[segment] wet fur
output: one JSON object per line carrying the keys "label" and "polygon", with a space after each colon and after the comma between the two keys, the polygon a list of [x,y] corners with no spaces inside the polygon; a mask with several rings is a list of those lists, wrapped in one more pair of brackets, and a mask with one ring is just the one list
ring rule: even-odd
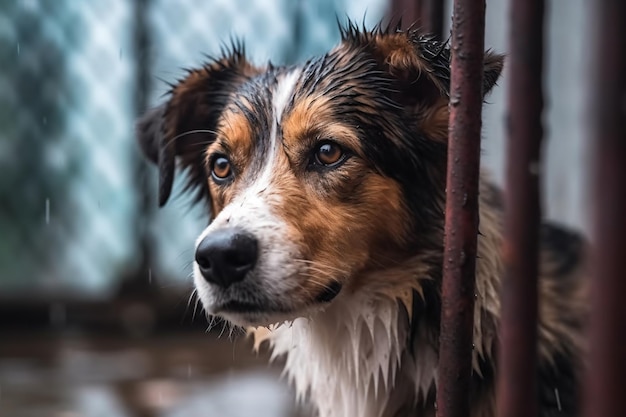
{"label": "wet fur", "polygon": [[[168,103],[147,113],[138,123],[138,138],[144,152],[160,169],[160,204],[168,200],[176,167],[187,172],[188,186],[207,207],[213,221],[200,238],[230,223],[262,235],[260,264],[243,285],[220,292],[207,286],[196,271],[196,286],[207,311],[251,328],[257,345],[268,340],[274,355],[286,357],[285,372],[302,398],[309,398],[320,416],[433,416],[438,352],[450,52],[448,46],[412,31],[378,27],[368,32],[350,23],[342,29],[342,42],[329,53],[294,67],[255,67],[248,62],[240,45],[173,84]],[[586,303],[582,261],[582,240],[573,232],[549,224],[542,226],[539,341],[539,392],[542,417],[577,415],[577,384]],[[472,403],[472,417],[493,417],[495,412],[495,376],[501,277],[502,197],[484,172],[481,181],[475,315]],[[351,152],[350,158],[335,170],[313,169],[307,163],[312,148],[323,138],[333,138]],[[226,185],[213,182],[207,169],[215,152],[229,155],[236,176]],[[502,57],[489,52],[485,54],[484,94],[494,86],[502,68]],[[220,312],[215,306],[232,297],[263,308],[246,312]]]}

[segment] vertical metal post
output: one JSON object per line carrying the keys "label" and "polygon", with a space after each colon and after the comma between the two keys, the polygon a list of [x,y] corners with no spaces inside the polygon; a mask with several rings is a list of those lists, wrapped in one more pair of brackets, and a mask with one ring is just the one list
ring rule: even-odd
{"label": "vertical metal post", "polygon": [[424,32],[434,35],[437,39],[441,40],[443,37],[443,13],[445,1],[443,0],[423,0],[421,14],[423,17],[422,21],[423,21]]}
{"label": "vertical metal post", "polygon": [[[134,24],[133,39],[133,53],[136,60],[135,67],[135,80],[137,85],[134,100],[135,115],[139,115],[147,110],[149,93],[152,86],[151,61],[151,43],[149,18],[150,6],[150,0],[134,0],[133,5]],[[150,218],[153,217],[155,204],[154,197],[149,191],[147,161],[143,158],[138,158],[135,170],[136,187],[141,197],[139,201],[139,210],[140,216],[136,223],[140,257],[136,279],[142,284],[149,284],[151,277],[150,267],[152,259],[152,246],[150,242],[148,223]]]}
{"label": "vertical metal post", "polygon": [[401,17],[405,28],[412,25],[419,28],[422,23],[421,14],[423,6],[422,5],[423,0],[391,0],[391,7],[392,17],[394,20]]}
{"label": "vertical metal post", "polygon": [[590,101],[589,111],[592,119],[589,140],[592,159],[592,174],[590,196],[592,204],[592,233],[591,264],[592,310],[589,329],[590,358],[585,389],[585,417],[626,417],[626,400],[623,383],[626,372],[626,304],[624,300],[626,293],[626,49],[626,2],[622,0],[595,0],[590,2],[593,30],[589,61],[591,66]]}
{"label": "vertical metal post", "polygon": [[510,10],[508,103],[506,195],[505,200],[504,239],[502,251],[505,268],[504,279],[502,284],[501,345],[499,350],[498,393],[498,417],[523,417],[536,416],[538,396],[536,381],[537,375],[537,336],[538,296],[537,292],[539,231],[541,214],[540,199],[540,151],[543,133],[541,118],[543,109],[543,93],[542,88],[544,0],[512,0]]}
{"label": "vertical metal post", "polygon": [[437,398],[437,417],[467,417],[469,413],[469,397],[471,374],[471,361],[473,342],[473,322],[478,223],[478,194],[481,128],[483,63],[484,57],[485,2],[480,0],[455,0],[452,27],[451,51],[450,114],[445,222],[445,242],[443,269],[441,327]]}

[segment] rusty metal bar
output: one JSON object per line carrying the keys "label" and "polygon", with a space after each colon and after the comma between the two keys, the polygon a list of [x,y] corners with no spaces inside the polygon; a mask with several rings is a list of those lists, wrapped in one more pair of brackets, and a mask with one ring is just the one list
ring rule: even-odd
{"label": "rusty metal bar", "polygon": [[437,398],[437,417],[469,417],[469,398],[471,374],[471,360],[473,344],[473,324],[475,277],[478,225],[478,193],[480,152],[484,47],[485,1],[455,0],[452,27],[451,51],[450,114],[445,222],[445,241],[443,269],[441,327]]}
{"label": "rusty metal bar", "polygon": [[421,15],[423,6],[422,5],[423,0],[391,0],[391,14],[393,19],[396,20],[401,17],[403,22],[403,30],[410,26],[419,27],[422,23]]}
{"label": "rusty metal bar", "polygon": [[437,39],[441,40],[443,36],[443,17],[445,0],[422,0],[421,16],[423,16],[423,24],[424,32],[434,35]]}
{"label": "rusty metal bar", "polygon": [[590,49],[590,105],[588,109],[592,118],[589,139],[592,158],[592,173],[590,199],[593,203],[592,212],[591,284],[592,294],[592,310],[589,329],[590,357],[585,390],[585,417],[626,417],[626,398],[624,394],[623,380],[626,373],[626,307],[624,300],[626,293],[626,48],[626,2],[622,0],[595,0],[590,2],[593,30],[593,43]]}
{"label": "rusty metal bar", "polygon": [[497,385],[498,397],[498,417],[521,417],[536,416],[538,411],[537,372],[537,333],[538,301],[537,287],[538,273],[538,247],[541,212],[540,201],[540,152],[543,133],[541,118],[543,109],[543,93],[542,88],[544,0],[512,0],[510,11],[508,104],[506,186],[503,253],[505,269],[502,287],[501,338],[499,353],[499,368]]}

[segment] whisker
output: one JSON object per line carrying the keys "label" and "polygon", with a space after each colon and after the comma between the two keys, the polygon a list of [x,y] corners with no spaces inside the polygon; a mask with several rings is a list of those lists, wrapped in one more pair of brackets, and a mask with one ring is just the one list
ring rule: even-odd
{"label": "whisker", "polygon": [[317,279],[312,278],[307,281],[318,286],[324,289],[328,289],[332,288],[332,286],[324,282],[316,280]]}
{"label": "whisker", "polygon": [[318,286],[319,287],[323,289],[332,289],[332,286],[323,282],[319,281],[316,279],[317,277],[310,275],[303,275],[306,276],[308,279],[309,277],[308,282]]}
{"label": "whisker", "polygon": [[[203,129],[195,129],[197,130],[192,130],[181,133],[175,136],[171,139],[170,140],[168,144],[171,144],[177,140],[185,136],[198,133],[208,133],[216,135],[219,133],[213,130]],[[207,141],[208,144],[211,141]]]}
{"label": "whisker", "polygon": [[348,271],[317,261],[314,261],[302,259],[297,259],[297,258],[293,261],[303,263],[318,268],[328,269],[343,274],[344,274]]}
{"label": "whisker", "polygon": [[192,299],[197,289],[195,287],[191,292],[189,297],[188,300],[186,308],[185,313],[186,314],[190,306],[191,302]]}
{"label": "whisker", "polygon": [[221,338],[225,331],[228,326],[228,323],[225,319],[223,322],[222,331],[221,329],[219,336],[218,334],[218,339]]}
{"label": "whisker", "polygon": [[212,328],[216,325],[216,317],[207,313],[206,316],[206,317],[209,322],[207,332],[210,332]]}
{"label": "whisker", "polygon": [[200,302],[200,299],[197,295],[196,298],[194,308],[192,319],[192,323],[195,319],[196,311]]}
{"label": "whisker", "polygon": [[[322,277],[331,278],[335,278],[335,275],[330,272],[324,270],[316,267],[311,266],[307,267],[312,271],[316,272],[322,276]],[[307,273],[305,272],[301,273],[299,274],[301,275],[305,275],[306,277]],[[309,273],[308,275],[315,276],[313,275]]]}

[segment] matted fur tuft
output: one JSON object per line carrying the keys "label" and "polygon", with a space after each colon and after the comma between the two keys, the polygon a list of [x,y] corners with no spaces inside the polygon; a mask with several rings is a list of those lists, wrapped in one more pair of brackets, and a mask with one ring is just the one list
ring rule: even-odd
{"label": "matted fur tuft", "polygon": [[[450,69],[450,46],[448,41],[441,41],[437,39],[433,35],[425,34],[419,29],[413,28],[402,30],[402,22],[400,18],[396,24],[390,21],[385,27],[381,21],[371,30],[367,30],[364,25],[360,29],[355,21],[350,20],[344,25],[338,22],[342,42],[356,47],[367,48],[375,47],[381,43],[391,40],[405,42],[410,49],[394,48],[402,55],[395,57],[386,56],[387,63],[392,66],[398,61],[417,71],[411,74],[414,78],[410,79],[411,83],[418,80],[422,71],[435,82],[441,94],[449,97]],[[503,55],[493,53],[491,50],[487,50],[484,59],[485,70],[483,80],[483,95],[487,94],[494,86],[503,68]]]}

